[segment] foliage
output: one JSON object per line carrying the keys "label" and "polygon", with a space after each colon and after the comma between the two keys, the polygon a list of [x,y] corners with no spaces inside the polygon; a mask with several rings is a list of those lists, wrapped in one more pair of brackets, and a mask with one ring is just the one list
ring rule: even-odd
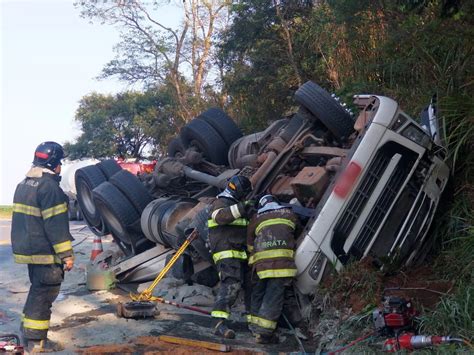
{"label": "foliage", "polygon": [[159,92],[149,91],[145,93],[133,92],[120,93],[114,96],[94,93],[82,98],[76,114],[76,120],[80,126],[82,133],[75,143],[65,143],[65,149],[72,159],[88,156],[97,158],[114,157],[133,158],[140,159],[153,152],[160,153],[170,135],[180,123],[178,118],[173,117],[168,107],[173,103],[165,91]]}
{"label": "foliage", "polygon": [[0,206],[0,219],[10,219],[12,215],[12,206]]}
{"label": "foliage", "polygon": [[141,83],[147,88],[154,88],[169,84],[173,86],[175,99],[180,104],[175,107],[177,115],[186,120],[192,119],[202,107],[202,101],[205,97],[208,80],[213,74],[214,39],[216,31],[225,25],[226,13],[226,1],[212,0],[191,0],[177,3],[183,17],[178,28],[171,28],[164,24],[162,17],[158,16],[160,12],[170,10],[172,5],[168,4],[168,9],[162,10],[166,2],[116,1],[88,1],[78,4],[83,17],[116,26],[121,34],[121,42],[115,46],[116,57],[103,68],[102,77],[115,76],[129,84]]}
{"label": "foliage", "polygon": [[451,334],[472,341],[474,332],[474,300],[474,285],[470,284],[462,284],[455,293],[447,297],[443,298],[436,308],[432,311],[427,310],[427,314],[422,316],[421,331],[426,334]]}

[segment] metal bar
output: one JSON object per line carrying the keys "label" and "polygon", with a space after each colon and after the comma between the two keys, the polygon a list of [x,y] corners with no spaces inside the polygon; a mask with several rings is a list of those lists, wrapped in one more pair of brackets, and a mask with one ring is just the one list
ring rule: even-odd
{"label": "metal bar", "polygon": [[213,350],[224,352],[228,352],[231,351],[231,347],[228,345],[215,343],[204,341],[190,339],[164,335],[160,335],[158,339],[165,342],[183,345],[194,346],[203,348]]}

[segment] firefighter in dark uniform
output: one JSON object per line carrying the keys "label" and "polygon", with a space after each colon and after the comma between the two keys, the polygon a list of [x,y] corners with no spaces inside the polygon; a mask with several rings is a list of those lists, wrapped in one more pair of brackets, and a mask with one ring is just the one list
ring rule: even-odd
{"label": "firefighter in dark uniform", "polygon": [[24,180],[18,184],[14,195],[11,234],[11,241],[15,262],[27,264],[31,285],[23,311],[22,326],[22,337],[29,349],[33,352],[44,352],[56,350],[58,345],[47,340],[52,304],[58,295],[64,276],[64,270],[71,270],[74,262],[72,246],[71,242],[73,239],[69,231],[69,223],[67,207],[67,198],[59,186],[61,167],[61,160],[64,156],[63,148],[56,142],[44,142],[38,146],[35,152],[32,168],[28,171]]}
{"label": "firefighter in dark uniform", "polygon": [[246,177],[237,175],[230,179],[225,190],[211,203],[210,216],[208,221],[209,235],[209,240],[212,257],[220,277],[220,285],[211,316],[217,320],[214,330],[215,334],[228,338],[235,338],[234,330],[229,329],[227,321],[230,315],[230,311],[238,296],[240,290],[243,286],[245,291],[246,285],[241,284],[246,278],[247,259],[246,246],[246,230],[248,223],[247,215],[250,204],[241,201],[251,191],[251,183]]}
{"label": "firefighter in dark uniform", "polygon": [[248,247],[250,252],[249,263],[253,270],[252,282],[251,306],[249,320],[249,327],[258,343],[271,343],[278,342],[275,332],[278,320],[282,312],[285,291],[291,284],[297,272],[294,260],[295,240],[295,230],[298,224],[298,220],[295,214],[290,209],[279,204],[278,200],[273,195],[265,195],[259,200],[257,213],[250,222],[248,229]]}

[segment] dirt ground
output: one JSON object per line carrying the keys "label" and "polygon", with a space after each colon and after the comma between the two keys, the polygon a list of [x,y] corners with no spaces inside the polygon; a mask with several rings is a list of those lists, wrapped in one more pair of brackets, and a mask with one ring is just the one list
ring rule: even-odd
{"label": "dirt ground", "polygon": [[[205,349],[165,343],[156,339],[161,335],[168,335],[225,344],[229,345],[234,353],[292,352],[301,350],[291,331],[282,328],[279,334],[280,343],[275,345],[261,346],[255,343],[244,322],[237,319],[232,325],[237,334],[235,340],[223,340],[212,334],[213,323],[209,316],[162,304],[158,305],[161,314],[155,319],[144,319],[138,320],[119,318],[115,315],[115,305],[119,302],[125,302],[129,300],[127,293],[119,289],[91,292],[86,287],[86,267],[89,262],[93,236],[83,222],[71,222],[71,232],[75,239],[73,243],[76,257],[74,269],[66,274],[59,297],[54,303],[49,335],[51,339],[64,345],[65,349],[57,354],[92,353],[151,353],[172,352],[177,354],[194,352],[207,353],[213,352]],[[26,266],[14,263],[11,253],[10,238],[10,221],[0,220],[0,333],[10,333],[19,334],[20,319],[29,288],[29,283]],[[103,237],[104,250],[116,247],[110,237]],[[316,345],[311,342],[303,342],[307,351],[314,351]]]}

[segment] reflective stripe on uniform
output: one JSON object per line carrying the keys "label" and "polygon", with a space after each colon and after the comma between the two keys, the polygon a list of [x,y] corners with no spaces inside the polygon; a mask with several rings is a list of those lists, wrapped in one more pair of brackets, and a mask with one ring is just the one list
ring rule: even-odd
{"label": "reflective stripe on uniform", "polygon": [[295,223],[292,221],[288,219],[280,218],[275,218],[273,219],[269,219],[264,221],[259,224],[256,228],[255,234],[258,234],[261,230],[263,228],[273,225],[277,225],[281,224],[289,226],[291,229],[295,229]]}
{"label": "reflective stripe on uniform", "polygon": [[62,203],[47,209],[41,211],[41,213],[43,217],[43,219],[47,219],[54,216],[67,212],[67,205],[64,201],[64,203]]}
{"label": "reflective stripe on uniform", "polygon": [[249,322],[258,326],[266,329],[275,330],[277,326],[277,322],[269,320],[259,317],[252,315],[251,314],[249,321],[248,319]]}
{"label": "reflective stripe on uniform", "polygon": [[61,264],[61,262],[60,258],[55,255],[30,255],[12,254],[14,255],[14,259],[16,263],[25,264]]}
{"label": "reflective stripe on uniform", "polygon": [[212,317],[217,318],[221,318],[228,319],[230,315],[228,312],[222,311],[212,311],[211,314]]}
{"label": "reflective stripe on uniform", "polygon": [[48,330],[50,321],[48,320],[36,320],[24,317],[23,322],[23,327],[26,328],[38,330]]}
{"label": "reflective stripe on uniform", "polygon": [[61,243],[55,244],[54,243],[53,247],[56,253],[59,253],[71,250],[72,249],[72,245],[71,241],[66,241]]}
{"label": "reflective stripe on uniform", "polygon": [[36,216],[37,217],[41,217],[41,212],[40,208],[19,203],[14,203],[13,206],[13,212],[20,213],[28,215]]}
{"label": "reflective stripe on uniform", "polygon": [[244,227],[248,225],[248,220],[247,220],[243,218],[237,218],[237,219],[230,223],[221,225],[217,224],[214,220],[210,219],[208,221],[208,228],[214,228],[220,226],[240,226]]}
{"label": "reflective stripe on uniform", "polygon": [[254,250],[254,246],[252,245],[247,244],[247,249],[250,253],[251,252]]}
{"label": "reflective stripe on uniform", "polygon": [[215,209],[217,210],[213,211],[211,215],[211,219],[214,221],[216,217],[216,216],[221,209],[222,211],[222,208],[218,209]]}
{"label": "reflective stripe on uniform", "polygon": [[236,218],[236,219],[241,217],[241,215],[237,204],[230,206],[230,210],[232,214],[233,217]]}
{"label": "reflective stripe on uniform", "polygon": [[252,317],[254,317],[250,314],[248,314],[247,313],[246,318],[247,323],[252,323]]}
{"label": "reflective stripe on uniform", "polygon": [[259,252],[257,252],[249,258],[249,264],[251,264],[257,261],[266,259],[279,258],[293,258],[294,256],[294,251],[290,249],[274,249],[270,250],[267,250]]}
{"label": "reflective stripe on uniform", "polygon": [[297,269],[272,269],[268,270],[258,271],[257,274],[258,275],[260,279],[271,278],[292,277],[296,276],[297,272]]}
{"label": "reflective stripe on uniform", "polygon": [[227,250],[219,252],[213,254],[212,256],[215,263],[223,259],[232,258],[245,260],[247,259],[247,255],[245,251],[231,250]]}

